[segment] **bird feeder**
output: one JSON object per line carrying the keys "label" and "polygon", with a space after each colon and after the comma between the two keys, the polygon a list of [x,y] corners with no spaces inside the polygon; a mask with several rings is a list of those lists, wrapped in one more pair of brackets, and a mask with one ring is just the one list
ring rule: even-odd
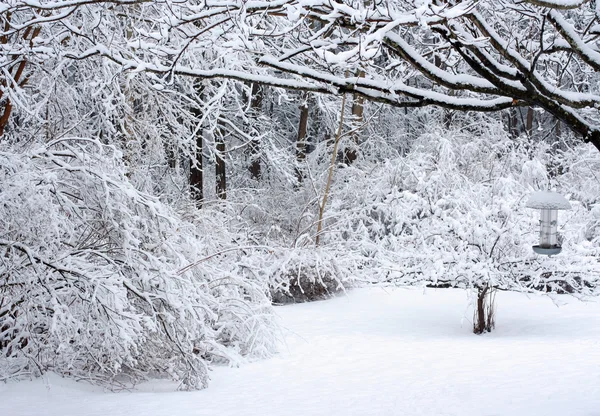
{"label": "bird feeder", "polygon": [[533,193],[529,198],[526,207],[540,210],[540,224],[539,245],[533,246],[533,249],[536,253],[549,256],[559,254],[562,249],[558,239],[557,228],[558,210],[568,210],[572,207],[565,197],[555,192],[547,191],[539,191]]}

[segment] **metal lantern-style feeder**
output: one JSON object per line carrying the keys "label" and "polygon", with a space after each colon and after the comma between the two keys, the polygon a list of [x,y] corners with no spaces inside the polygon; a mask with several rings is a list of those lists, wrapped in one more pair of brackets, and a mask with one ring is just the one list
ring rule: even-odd
{"label": "metal lantern-style feeder", "polygon": [[555,192],[547,191],[539,191],[533,193],[529,198],[526,207],[540,210],[541,215],[540,220],[540,236],[539,245],[533,246],[534,252],[544,255],[555,255],[560,253],[562,249],[558,240],[557,229],[558,210],[568,210],[572,207],[565,197]]}

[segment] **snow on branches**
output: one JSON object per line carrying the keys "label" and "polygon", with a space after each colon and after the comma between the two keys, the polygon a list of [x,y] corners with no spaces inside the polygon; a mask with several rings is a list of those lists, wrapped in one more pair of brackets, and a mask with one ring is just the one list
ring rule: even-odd
{"label": "snow on branches", "polygon": [[[549,258],[535,255],[531,248],[537,238],[539,213],[524,207],[528,196],[533,190],[555,188],[564,194],[580,197],[582,189],[590,189],[590,177],[598,158],[593,156],[577,165],[577,158],[594,151],[590,145],[567,149],[559,156],[551,156],[545,144],[530,146],[524,138],[510,140],[501,126],[489,120],[481,126],[473,125],[447,131],[434,123],[413,143],[411,151],[403,158],[392,159],[373,166],[368,179],[344,179],[355,184],[347,189],[336,190],[335,198],[341,200],[334,215],[342,219],[335,226],[337,233],[334,238],[345,239],[348,246],[370,259],[367,268],[376,280],[402,286],[415,285],[464,288],[475,292],[477,301],[486,302],[495,290],[546,293],[571,293],[580,297],[598,295],[600,283],[600,269],[598,239],[597,193],[588,194],[595,201],[583,204],[575,203],[574,209],[559,217],[564,249],[562,255]],[[492,329],[493,317],[475,330],[479,333]],[[561,165],[562,175],[548,175],[548,166]],[[356,194],[356,189],[368,189],[372,192]]]}
{"label": "snow on branches", "polygon": [[207,231],[185,221],[158,199],[138,191],[128,182],[119,152],[94,140],[59,139],[21,154],[4,150],[0,155],[0,366],[3,378],[10,376],[37,375],[49,370],[78,378],[101,382],[135,382],[150,376],[170,376],[187,389],[203,388],[208,381],[207,366],[210,362],[237,362],[244,356],[267,356],[274,350],[270,303],[263,284],[228,262],[209,268],[200,264],[177,273],[184,267],[206,254],[206,249],[218,245],[218,230]]}
{"label": "snow on branches", "polygon": [[1,59],[7,66],[3,88],[14,96],[22,86],[22,68],[47,55],[78,60],[99,54],[134,74],[142,71],[152,74],[158,89],[172,84],[175,75],[206,79],[227,78],[239,81],[328,94],[355,93],[369,100],[410,108],[434,105],[454,110],[490,112],[521,106],[539,107],[552,114],[600,149],[600,120],[597,116],[600,96],[596,94],[600,59],[597,42],[597,11],[593,2],[584,0],[418,1],[331,1],[309,0],[178,2],[155,0],[71,0],[48,2],[14,0],[3,5],[0,12],[3,24],[0,28]]}

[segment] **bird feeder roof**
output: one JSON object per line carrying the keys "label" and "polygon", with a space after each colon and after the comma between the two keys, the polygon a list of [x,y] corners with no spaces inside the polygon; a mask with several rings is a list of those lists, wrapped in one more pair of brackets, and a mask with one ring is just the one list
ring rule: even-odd
{"label": "bird feeder roof", "polygon": [[527,208],[542,209],[565,210],[572,209],[570,204],[565,197],[558,193],[550,191],[538,191],[531,194],[528,201],[526,205]]}

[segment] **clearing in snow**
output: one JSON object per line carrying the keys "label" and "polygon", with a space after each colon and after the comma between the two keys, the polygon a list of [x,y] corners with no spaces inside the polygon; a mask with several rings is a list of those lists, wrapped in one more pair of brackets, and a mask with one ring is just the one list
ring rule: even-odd
{"label": "clearing in snow", "polygon": [[444,415],[471,416],[500,415],[589,416],[600,415],[600,303],[581,302],[567,296],[554,296],[557,306],[547,297],[502,292],[497,295],[497,328],[493,333],[480,336],[472,335],[467,293],[460,290],[420,290],[371,288],[355,290],[346,295],[326,301],[277,308],[284,330],[280,352],[274,359],[246,364],[238,368],[218,368],[212,372],[209,389],[193,392],[175,392],[176,385],[166,381],[155,381],[142,384],[134,391],[111,393],[97,387],[48,375],[39,380],[0,384],[2,414],[16,416],[124,416],[329,415]]}

